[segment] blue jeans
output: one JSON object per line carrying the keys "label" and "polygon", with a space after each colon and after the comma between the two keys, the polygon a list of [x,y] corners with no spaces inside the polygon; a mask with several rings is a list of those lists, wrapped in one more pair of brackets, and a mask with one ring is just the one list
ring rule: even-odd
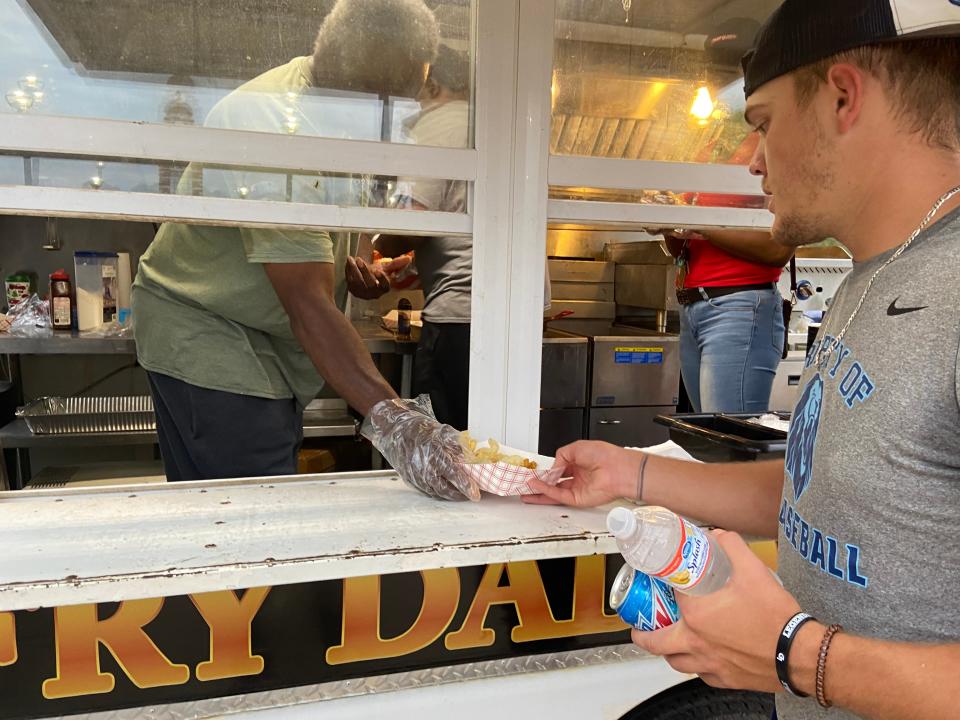
{"label": "blue jeans", "polygon": [[778,289],[745,291],[697,302],[681,307],[681,373],[691,404],[696,412],[767,412],[774,377],[782,355],[784,336],[782,300]]}

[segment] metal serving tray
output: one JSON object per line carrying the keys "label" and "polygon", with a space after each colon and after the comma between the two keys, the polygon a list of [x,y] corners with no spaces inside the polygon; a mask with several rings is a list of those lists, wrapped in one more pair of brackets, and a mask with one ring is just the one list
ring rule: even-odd
{"label": "metal serving tray", "polygon": [[151,396],[132,396],[92,397],[42,397],[17,410],[16,415],[24,420],[32,434],[81,434],[107,433],[156,430],[156,422]]}

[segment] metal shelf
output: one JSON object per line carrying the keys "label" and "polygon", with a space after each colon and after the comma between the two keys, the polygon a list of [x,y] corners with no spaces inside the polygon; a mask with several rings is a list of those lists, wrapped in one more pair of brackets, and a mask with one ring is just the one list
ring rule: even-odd
{"label": "metal shelf", "polygon": [[134,431],[103,433],[81,433],[36,435],[31,432],[23,419],[16,419],[0,428],[0,448],[24,448],[78,446],[149,445],[157,443],[157,435],[155,431]]}
{"label": "metal shelf", "polygon": [[[55,434],[32,434],[23,419],[17,419],[0,428],[0,448],[8,449],[73,446],[78,447],[137,445],[149,445],[157,443],[157,431],[134,431],[99,433]],[[331,413],[316,414],[304,420],[303,433],[304,438],[329,437],[351,437],[356,434],[357,424],[353,418],[343,413]]]}
{"label": "metal shelf", "polygon": [[118,338],[83,336],[75,332],[68,333],[64,332],[45,338],[28,338],[12,336],[8,334],[0,335],[0,354],[136,354],[136,346],[133,338]]}
{"label": "metal shelf", "polygon": [[[136,354],[136,345],[133,337],[125,338],[96,337],[73,332],[69,333],[63,332],[44,338],[24,338],[0,333],[0,354]],[[374,321],[364,320],[355,322],[354,326],[370,354],[407,354],[415,351],[416,342],[398,342],[394,334],[384,328]]]}

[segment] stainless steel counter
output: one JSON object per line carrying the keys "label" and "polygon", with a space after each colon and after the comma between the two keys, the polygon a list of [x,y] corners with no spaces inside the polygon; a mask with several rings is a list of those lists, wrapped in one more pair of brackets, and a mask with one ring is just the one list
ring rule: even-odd
{"label": "stainless steel counter", "polygon": [[27,338],[12,336],[7,333],[0,334],[0,353],[6,354],[135,354],[136,348],[133,338],[114,338],[82,336],[75,332],[67,333],[56,333],[49,338]]}
{"label": "stainless steel counter", "polygon": [[[69,333],[56,333],[50,338],[27,338],[12,336],[7,333],[0,334],[0,354],[134,354],[137,347],[133,338],[95,337],[73,332]],[[383,328],[377,321],[365,320],[353,323],[370,354],[401,354],[412,353],[416,347],[414,342],[397,342],[394,334]]]}

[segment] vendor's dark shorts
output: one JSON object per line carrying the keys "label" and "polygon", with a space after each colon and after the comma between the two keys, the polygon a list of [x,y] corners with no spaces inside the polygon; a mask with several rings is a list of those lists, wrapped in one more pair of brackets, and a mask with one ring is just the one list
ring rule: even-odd
{"label": "vendor's dark shorts", "polygon": [[274,400],[197,387],[163,374],[148,372],[155,409],[160,448],[167,480],[174,481],[287,475],[296,473],[298,452],[302,439],[302,408],[294,399]]}

